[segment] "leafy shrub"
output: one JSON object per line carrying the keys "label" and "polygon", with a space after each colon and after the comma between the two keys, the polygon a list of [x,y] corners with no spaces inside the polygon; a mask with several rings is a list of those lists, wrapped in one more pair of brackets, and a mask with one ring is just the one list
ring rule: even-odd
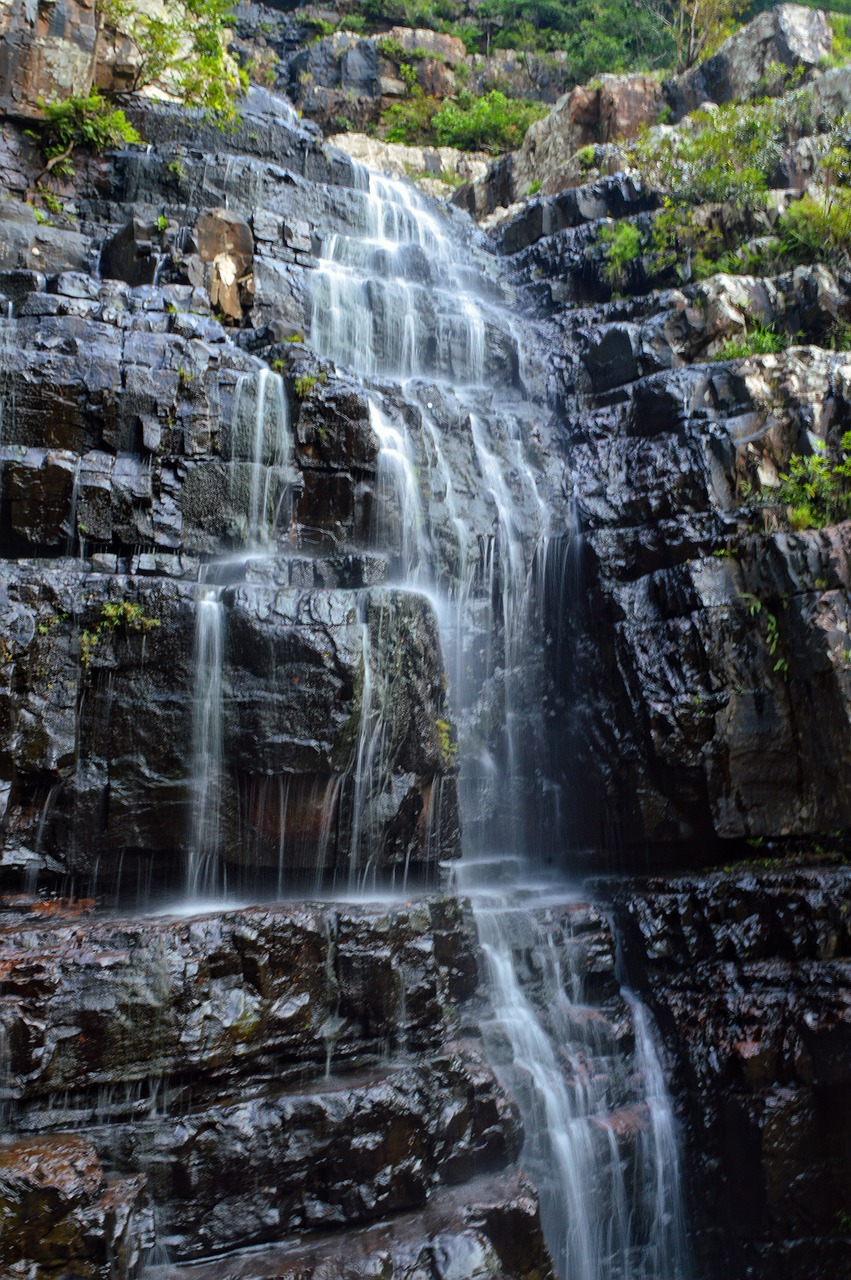
{"label": "leafy shrub", "polygon": [[608,283],[615,289],[626,283],[631,265],[640,258],[642,247],[642,237],[639,228],[632,223],[623,221],[609,227],[603,227],[599,234],[599,239],[605,246],[605,262],[603,274]]}
{"label": "leafy shrub", "polygon": [[402,143],[410,145],[434,145],[433,120],[439,105],[436,98],[419,93],[413,95],[406,101],[393,104],[382,114],[382,123],[385,128],[385,137],[388,142]]}
{"label": "leafy shrub", "polygon": [[653,184],[667,191],[674,202],[688,204],[732,202],[737,205],[752,203],[767,189],[768,181],[778,159],[786,127],[785,104],[764,101],[750,104],[731,104],[708,111],[697,111],[676,131],[660,136],[648,134],[631,148],[628,157],[631,164],[641,169]]}
{"label": "leafy shrub", "polygon": [[788,336],[777,333],[772,325],[764,325],[756,321],[751,330],[740,338],[726,340],[713,359],[718,360],[732,360],[744,358],[757,354],[772,354],[783,350],[788,342]]}
{"label": "leafy shrub", "polygon": [[827,262],[835,266],[851,265],[851,188],[834,188],[823,196],[806,195],[791,205],[780,221],[779,228],[782,252],[795,263]]}
{"label": "leafy shrub", "polygon": [[410,101],[392,105],[384,114],[387,141],[415,145],[449,146],[468,151],[480,150],[495,153],[518,149],[530,124],[546,115],[548,109],[540,104],[518,99],[510,99],[496,89],[478,98],[464,89],[455,99],[446,99],[438,106],[437,99],[424,97],[414,89]]}
{"label": "leafy shrub", "polygon": [[763,493],[760,497],[786,504],[789,522],[795,529],[817,528],[844,520],[851,516],[851,431],[846,431],[842,436],[837,458],[832,459],[825,444],[818,441],[812,455],[791,455],[787,472],[781,474],[781,486],[772,493]]}
{"label": "leafy shrub", "polygon": [[463,90],[456,100],[451,99],[444,102],[434,119],[435,134],[439,145],[451,146],[464,150],[505,151],[518,149],[530,124],[546,115],[548,109],[541,104],[518,99],[510,99],[497,89],[478,98]]}
{"label": "leafy shrub", "polygon": [[589,144],[579,149],[575,154],[575,158],[582,172],[586,172],[594,166],[596,158],[596,147]]}
{"label": "leafy shrub", "polygon": [[169,0],[161,16],[142,12],[134,0],[95,0],[102,23],[134,47],[136,68],[131,90],[162,82],[182,103],[202,110],[218,123],[226,125],[235,121],[237,99],[249,82],[227,50],[229,25],[233,18],[232,0]]}
{"label": "leafy shrub", "polygon": [[46,116],[38,132],[32,131],[37,137],[46,162],[46,169],[60,177],[69,177],[73,171],[71,156],[76,148],[87,148],[97,152],[122,143],[139,143],[140,135],[127,120],[123,110],[114,108],[96,90],[87,96],[74,95],[66,99],[49,103],[39,102]]}

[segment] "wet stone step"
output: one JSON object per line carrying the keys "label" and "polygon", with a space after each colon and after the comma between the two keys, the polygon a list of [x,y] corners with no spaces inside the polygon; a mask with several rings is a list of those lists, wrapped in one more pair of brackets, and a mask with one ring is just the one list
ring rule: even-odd
{"label": "wet stone step", "polygon": [[206,1104],[196,1111],[172,1116],[156,1116],[133,1123],[86,1127],[86,1137],[114,1170],[144,1173],[157,1214],[158,1238],[175,1258],[190,1258],[271,1240],[300,1229],[358,1224],[425,1205],[436,1182],[455,1183],[487,1168],[502,1168],[519,1154],[522,1137],[517,1114],[473,1044],[433,1056],[427,1065],[397,1067],[357,1084],[342,1080],[320,1081],[304,1092],[268,1093],[236,1102]]}
{"label": "wet stone step", "polygon": [[440,1188],[422,1210],[396,1215],[359,1231],[314,1233],[248,1252],[230,1254],[226,1260],[209,1260],[198,1264],[149,1266],[141,1280],[326,1280],[345,1276],[347,1280],[374,1280],[379,1273],[383,1280],[450,1280],[462,1274],[470,1280],[551,1280],[553,1273],[542,1235],[536,1197],[525,1176],[515,1171],[493,1177],[480,1177],[457,1188]]}
{"label": "wet stone step", "polygon": [[0,1023],[3,1032],[5,1093],[24,1107],[64,1093],[84,1095],[103,1086],[129,1086],[150,1080],[195,1076],[201,1089],[206,1078],[219,1088],[246,1075],[276,1073],[281,1078],[333,1062],[350,1067],[403,1045],[411,1052],[438,1045],[446,1035],[449,1005],[471,993],[477,983],[473,942],[456,903],[436,897],[424,902],[382,906],[284,904],[181,918],[111,919],[56,908],[8,915],[0,920]]}

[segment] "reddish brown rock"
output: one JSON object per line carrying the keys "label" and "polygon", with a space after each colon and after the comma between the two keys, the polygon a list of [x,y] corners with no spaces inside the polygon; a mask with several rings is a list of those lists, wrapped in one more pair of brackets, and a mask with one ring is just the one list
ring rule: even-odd
{"label": "reddish brown rock", "polygon": [[201,214],[195,225],[194,233],[201,262],[210,266],[209,274],[204,273],[212,308],[229,320],[240,321],[243,315],[243,307],[251,305],[254,289],[252,272],[254,248],[253,234],[247,222],[223,209],[217,209]]}
{"label": "reddish brown rock", "polygon": [[68,1134],[20,1139],[0,1145],[0,1262],[17,1274],[42,1280],[70,1272],[81,1280],[130,1280],[138,1274],[144,1253],[152,1243],[152,1218],[147,1204],[146,1179],[140,1175],[108,1183],[94,1147],[83,1137]]}
{"label": "reddish brown rock", "polygon": [[0,7],[0,111],[35,119],[43,114],[38,99],[48,101],[71,94],[86,94],[92,83],[96,41],[95,4],[90,0],[55,0],[48,4],[33,4],[25,0],[9,0]]}

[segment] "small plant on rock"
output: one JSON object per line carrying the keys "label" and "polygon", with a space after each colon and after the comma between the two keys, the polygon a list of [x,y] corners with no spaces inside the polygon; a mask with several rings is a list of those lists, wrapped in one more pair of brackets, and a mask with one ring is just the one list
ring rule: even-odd
{"label": "small plant on rock", "polygon": [[780,221],[781,248],[785,256],[796,263],[825,262],[835,267],[848,267],[851,263],[851,189],[834,187],[822,195],[806,195],[791,205]]}
{"label": "small plant on rock", "polygon": [[88,667],[103,634],[111,634],[120,629],[128,633],[146,633],[152,629],[160,626],[160,619],[145,617],[141,605],[125,601],[106,602],[102,605],[100,619],[94,628],[83,630],[81,637],[81,663],[84,668]]}
{"label": "small plant on rock", "polygon": [[752,328],[739,339],[727,339],[713,358],[719,361],[742,359],[753,355],[774,354],[784,349],[788,342],[788,335],[777,334],[772,324],[764,324],[758,321],[753,323]]}
{"label": "small plant on rock", "polygon": [[762,493],[761,497],[785,504],[790,525],[797,530],[821,527],[851,518],[851,431],[846,431],[841,439],[838,457],[831,458],[826,444],[818,441],[812,453],[807,455],[793,454],[790,458],[787,472],[780,475],[781,486],[771,494]]}
{"label": "small plant on rock", "polygon": [[109,104],[97,90],[88,95],[73,95],[65,99],[49,103],[39,100],[44,114],[44,120],[39,129],[29,131],[38,141],[46,162],[40,181],[49,174],[66,179],[73,174],[72,154],[75,150],[84,148],[98,153],[109,147],[140,142],[140,134],[127,120],[123,111]]}
{"label": "small plant on rock", "polygon": [[606,281],[614,288],[620,288],[626,283],[633,263],[639,259],[642,251],[642,237],[639,228],[630,222],[619,222],[611,226],[603,227],[599,234],[599,239],[604,245],[605,262],[603,272]]}

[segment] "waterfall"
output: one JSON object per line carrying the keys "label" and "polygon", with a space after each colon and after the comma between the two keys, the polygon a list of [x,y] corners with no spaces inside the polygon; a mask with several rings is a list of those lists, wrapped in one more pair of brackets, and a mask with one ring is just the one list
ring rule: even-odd
{"label": "waterfall", "polygon": [[[192,761],[190,781],[190,816],[186,881],[189,897],[208,896],[220,887],[221,808],[224,756],[224,646],[227,621],[222,588],[201,584],[197,596],[193,657],[194,685],[192,703]],[[230,433],[229,490],[238,540],[245,553],[265,553],[274,549],[276,536],[281,527],[290,486],[291,437],[285,387],[280,375],[263,366],[240,377],[236,387]],[[205,578],[215,576],[215,562],[204,569]]]}
{"label": "waterfall", "polygon": [[[565,886],[543,880],[534,866],[548,819],[559,812],[558,794],[545,772],[544,650],[548,608],[575,585],[574,552],[554,522],[526,445],[548,407],[526,391],[527,360],[481,244],[463,241],[410,186],[353,169],[359,200],[350,233],[327,238],[313,284],[310,341],[321,354],[355,370],[366,381],[372,427],[380,448],[373,541],[390,555],[393,578],[429,596],[437,615],[460,738],[460,788],[465,849],[457,882],[470,897],[481,944],[490,1009],[483,1029],[492,1060],[521,1105],[526,1134],[522,1159],[538,1185],[544,1228],[558,1274],[565,1280],[684,1280],[689,1272],[674,1120],[645,1012],[633,995],[615,993],[620,1023],[585,1003],[572,941],[555,947],[553,921],[573,899]],[[370,812],[383,784],[386,698],[376,666],[377,647],[364,626],[362,713],[355,762],[352,858],[370,844]],[[632,1018],[634,1052],[616,1030]]]}

